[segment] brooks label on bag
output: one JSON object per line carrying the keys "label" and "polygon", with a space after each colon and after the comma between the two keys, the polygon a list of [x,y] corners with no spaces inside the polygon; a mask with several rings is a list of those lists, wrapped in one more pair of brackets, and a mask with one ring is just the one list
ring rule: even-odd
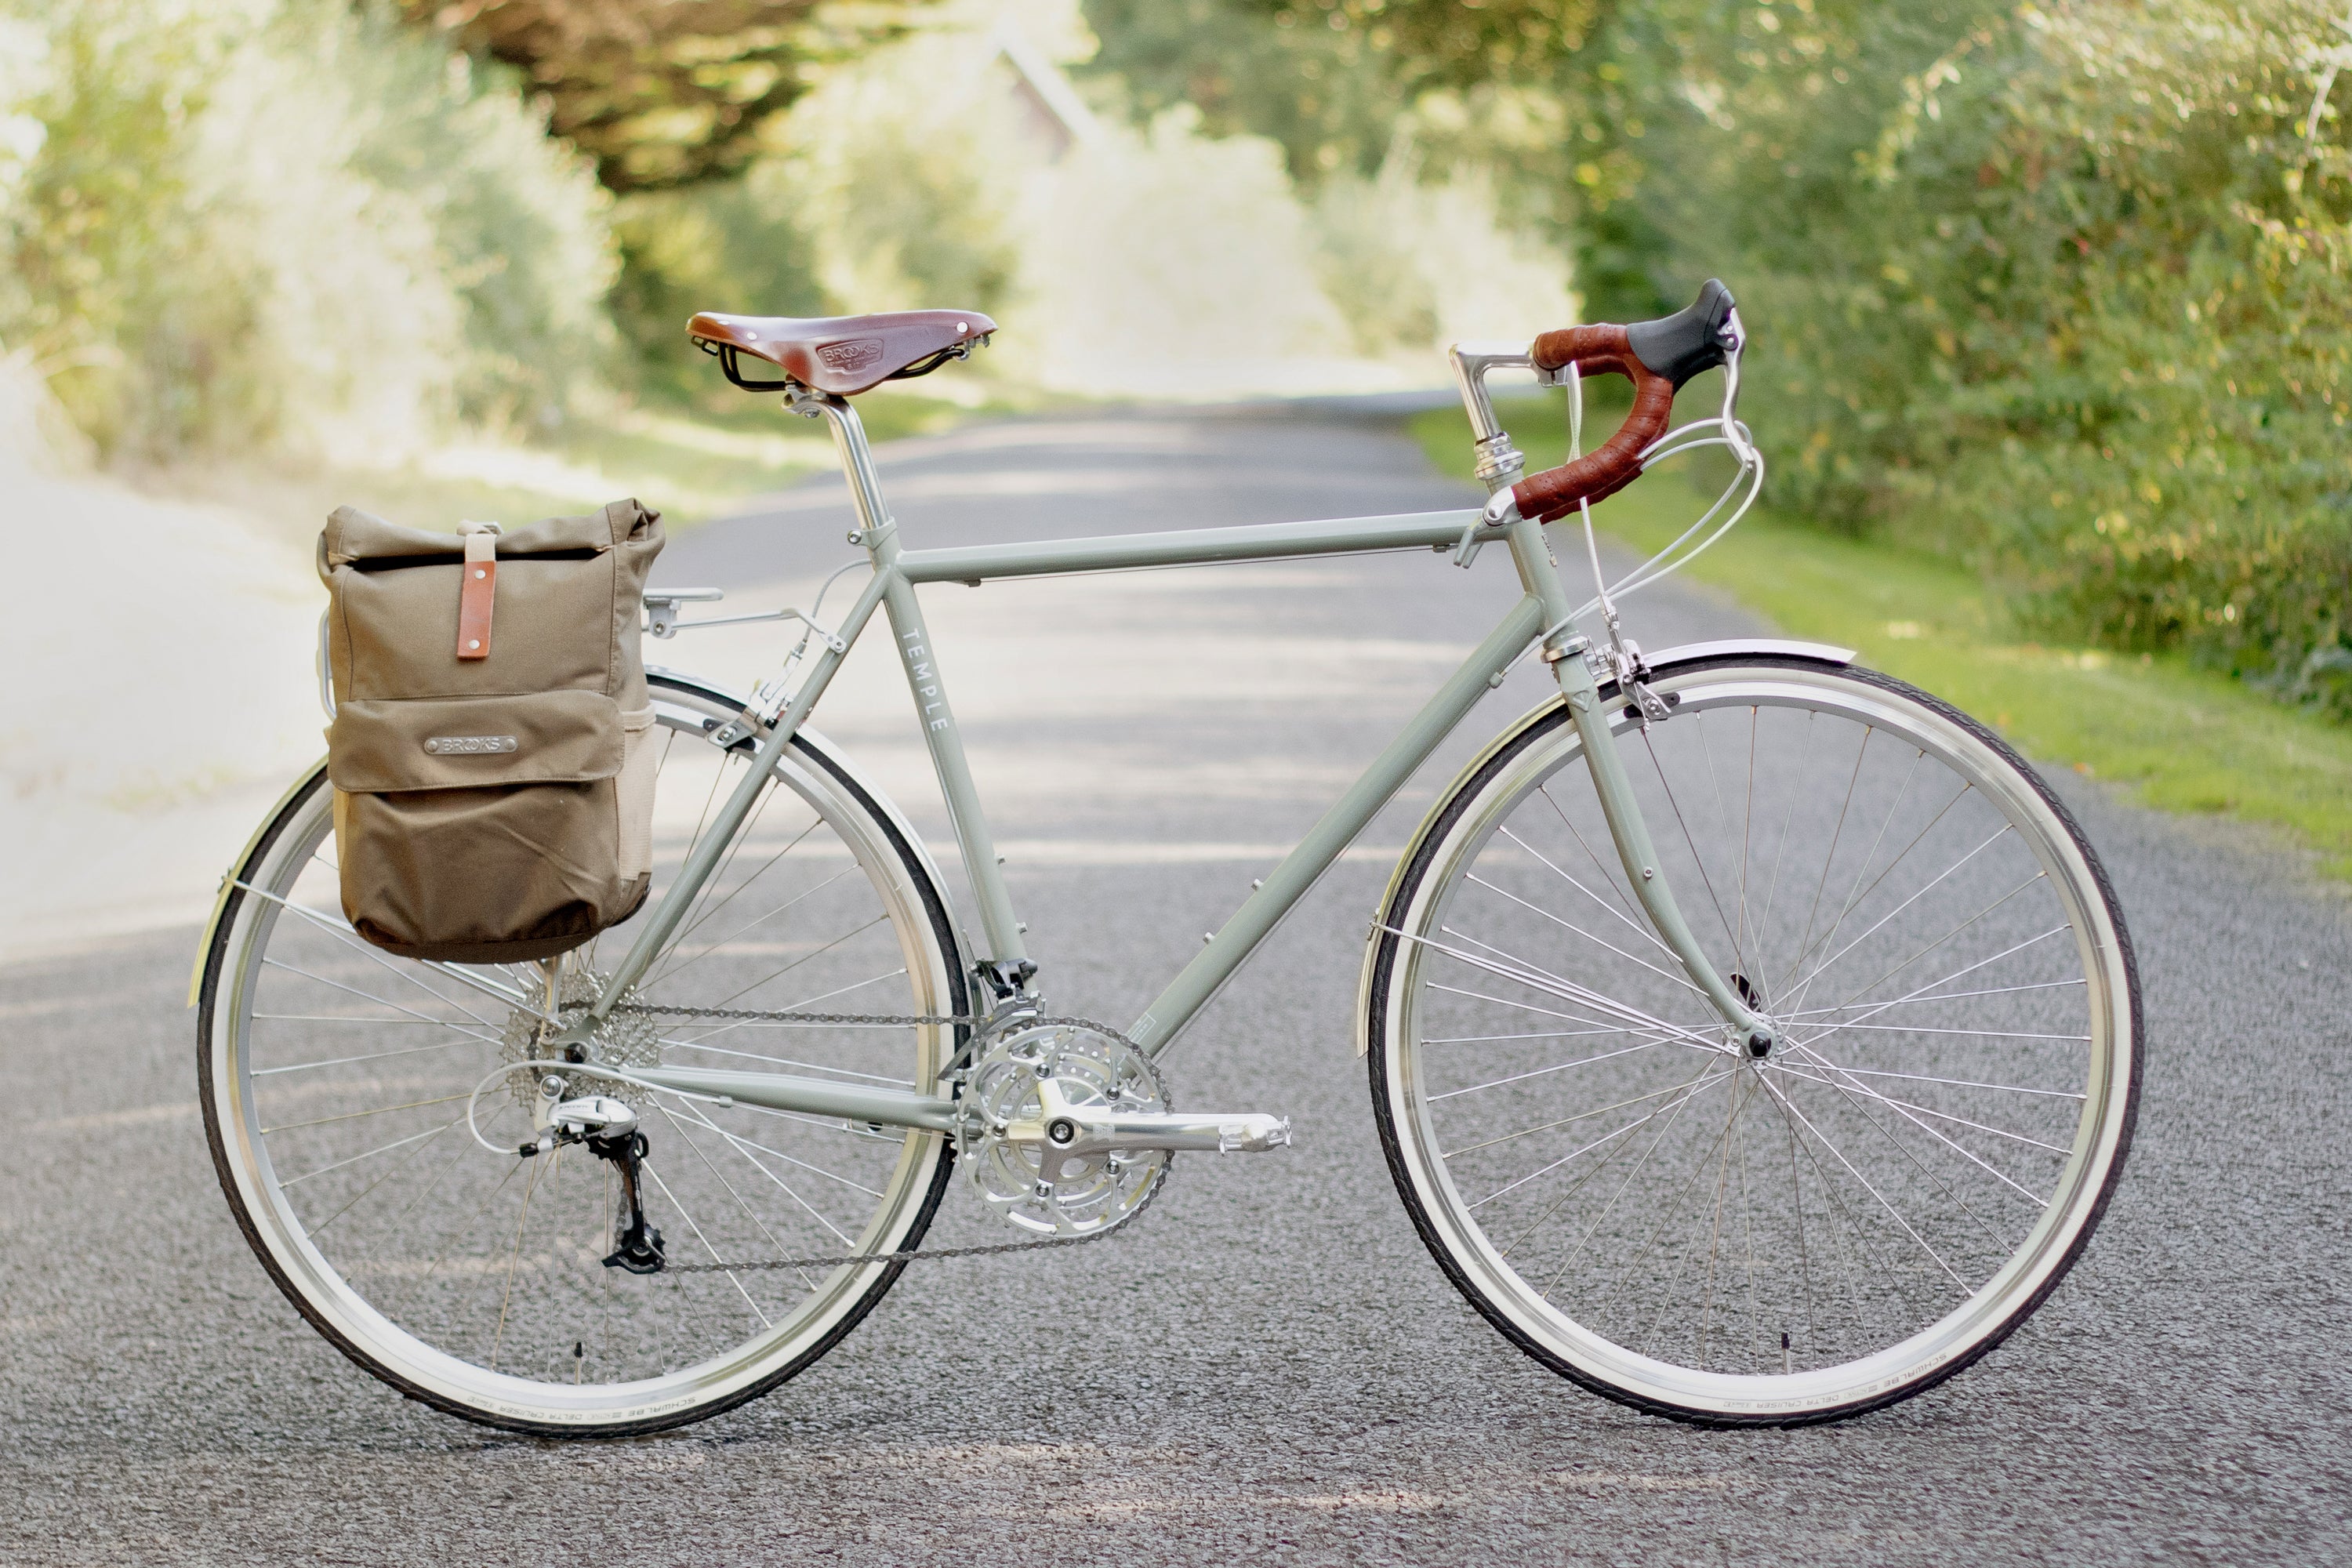
{"label": "brooks label on bag", "polygon": [[469,755],[513,753],[520,748],[517,737],[509,735],[451,736],[428,738],[424,742],[424,749],[429,753],[439,755]]}

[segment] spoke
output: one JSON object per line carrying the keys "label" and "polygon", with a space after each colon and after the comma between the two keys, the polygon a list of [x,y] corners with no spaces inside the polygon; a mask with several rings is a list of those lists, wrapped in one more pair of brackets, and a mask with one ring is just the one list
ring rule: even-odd
{"label": "spoke", "polygon": [[[1431,981],[1428,986],[1430,990],[1578,1023],[1598,1023],[1580,1015],[1564,1013],[1526,1003],[1517,1002]],[[1677,1031],[1672,1042],[1712,1054],[1720,1054],[1721,1046],[1705,1040],[1681,1037],[1691,1032],[1675,1026]],[[1592,1035],[1625,1035],[1643,1032],[1622,1026],[1612,1026],[1590,1030],[1568,1032],[1563,1037],[1581,1037]]]}
{"label": "spoke", "polygon": [[264,1134],[330,1124],[407,1110],[457,1102],[472,1097],[468,1094],[460,1093],[432,1099],[385,1106],[291,1123],[278,1124],[259,1128],[259,1131]]}
{"label": "spoke", "polygon": [[[1654,933],[1645,922],[1636,921],[1612,906],[1580,880],[1559,867],[1538,849],[1524,841],[1506,825],[1500,830],[1502,836],[1508,838],[1591,900],[1600,908],[1671,958],[1673,952]],[[1613,894],[1615,886],[1603,870],[1601,879],[1610,883]],[[1546,793],[1545,799],[1558,812],[1558,805]],[[1594,858],[1588,847],[1588,858]],[[1576,831],[1570,823],[1571,834]],[[1620,894],[1619,903],[1624,902]],[[1580,834],[1578,842],[1583,842]]]}
{"label": "spoke", "polygon": [[[469,1035],[459,1039],[445,1040],[435,1044],[268,1068],[251,1069],[247,1076],[252,1079],[298,1071],[304,1071],[345,1065],[350,1065],[447,1049],[474,1038]],[[393,1021],[410,1025],[409,1020]]]}
{"label": "spoke", "polygon": [[1423,1037],[1419,1043],[1424,1046],[1442,1044],[1499,1043],[1551,1039],[1580,1038],[1607,1035],[1623,1035],[1625,1030],[1614,1027],[1600,1027],[1591,1029],[1563,1031],[1548,1031],[1519,1034],[1469,1037]]}
{"label": "spoke", "polygon": [[[1854,909],[1859,898],[1864,894],[1862,888],[1863,879],[1867,875],[1903,802],[1926,757],[1924,750],[1915,749],[1913,760],[1906,772],[1900,787],[1892,800],[1869,848],[1856,870],[1852,883],[1832,924],[1820,940],[1824,947],[1834,939],[1844,920]],[[1810,942],[1792,961],[1788,975],[1784,975],[1780,989],[1785,992],[1790,989],[1786,982],[1812,949]],[[1878,881],[1874,880],[1870,889],[1874,890]],[[1965,794],[1968,787],[1964,782],[1961,793]],[[1866,748],[1868,738],[1866,734],[1864,743]],[[1824,866],[1825,878],[1828,868]]]}
{"label": "spoke", "polygon": [[[1712,751],[1705,723],[1708,711],[1701,710],[1693,712],[1694,728],[1699,741],[1704,767],[1718,808],[1718,813],[1727,827],[1730,826],[1730,813],[1722,787],[1719,773],[1712,758]],[[1745,954],[1746,913],[1745,898],[1746,876],[1746,846],[1744,831],[1739,889],[1735,907],[1738,911],[1738,922],[1729,932],[1738,967],[1744,970],[1748,965]],[[1752,775],[1750,784],[1752,797]]]}
{"label": "spoke", "polygon": [[515,1234],[509,1251],[501,1294],[500,1309],[488,1364],[491,1371],[496,1372],[508,1315],[515,1270],[520,1256],[520,1247],[542,1161],[534,1161],[524,1191]]}
{"label": "spoke", "polygon": [[[1742,843],[1738,900],[1740,930],[1744,939],[1748,932],[1748,889],[1752,839],[1759,708],[1751,704],[1747,772],[1742,826]],[[1752,1240],[1751,1237],[1750,1271],[1752,1279]],[[1759,931],[1759,954],[1760,959],[1760,934]]]}
{"label": "spoke", "polygon": [[[1847,1026],[1875,1016],[1889,1008],[1923,998],[1929,1000],[1952,999],[1948,997],[1926,997],[1926,994],[2072,929],[2071,924],[2063,923],[1919,987],[1903,996],[1872,1007],[1858,1019],[1847,1021]],[[1836,1013],[1859,1004],[1859,999],[1898,971],[1889,971],[1848,994],[1840,1004],[1819,1012]],[[2087,978],[1999,988],[1990,991],[1954,994],[1956,997],[2073,984],[2087,984]],[[1815,1009],[1788,1016],[1809,1016]]]}
{"label": "spoke", "polygon": [[[1982,1123],[1945,1111],[1893,1098],[1862,1084],[1842,1085],[1826,1079],[1798,1072],[1795,1076],[1805,1077],[1826,1087],[1851,1088],[1891,1107],[1900,1108],[2042,1149],[2063,1156],[2071,1154],[2071,1148],[2046,1142],[2024,1134]],[[1835,1071],[1843,1076],[1850,1070],[1822,1062],[1822,1070]],[[1820,1061],[1818,1053],[1806,1052]]]}
{"label": "spoke", "polygon": [[2088,1099],[2085,1094],[2071,1091],[2038,1089],[1883,1070],[1843,1067],[1838,1070],[1851,1076],[1890,1078],[1972,1089],[2063,1099],[2080,1101]]}
{"label": "spoke", "polygon": [[1892,1204],[1855,1168],[1837,1148],[1786,1095],[1771,1091],[1768,1084],[1767,1091],[1815,1138],[1863,1188],[1871,1194],[1904,1231],[1954,1283],[1965,1296],[1970,1293],[1968,1284],[1917,1232]]}
{"label": "spoke", "polygon": [[[887,920],[887,912],[877,916],[866,923],[843,935],[712,1004],[716,1006],[727,1006],[745,995],[761,988],[805,963],[817,958]],[[713,1035],[728,1032],[724,1029],[713,1030]]]}
{"label": "spoke", "polygon": [[1591,1226],[1587,1227],[1577,1245],[1538,1294],[1546,1300],[1608,1217],[1668,1133],[1683,1108],[1686,1107],[1702,1089],[1716,1081],[1728,1081],[1737,1069],[1729,1069],[1709,1076],[1713,1064],[1706,1064],[1688,1094],[1682,1096],[1666,1113],[1666,1119]]}
{"label": "spoke", "polygon": [[[1665,1023],[1634,1007],[1565,979],[1504,963],[1389,926],[1378,928],[1488,973],[1552,996],[1635,1025],[1639,1032],[1660,1034],[1681,1038],[1711,1051],[1721,1047],[1696,1032]],[[1600,1022],[1596,1019],[1576,1018],[1580,1022]]]}
{"label": "spoke", "polygon": [[[752,878],[747,878],[716,903],[709,902],[737,858],[752,837],[769,807],[784,793],[772,773],[762,784],[756,805],[736,829],[724,853],[696,892],[695,906],[687,910],[688,928],[677,937],[680,941],[722,908],[749,885]],[[803,831],[802,838],[815,826],[813,822],[811,828]]]}
{"label": "spoke", "polygon": [[331,1215],[316,1226],[304,1226],[305,1234],[314,1241],[343,1215],[408,1165],[410,1162],[430,1146],[435,1138],[464,1120],[458,1116],[434,1130],[434,1135],[416,1144],[398,1161]]}
{"label": "spoke", "polygon": [[[1958,802],[1973,789],[1973,784],[1964,783],[1961,788],[1890,862],[1868,888],[1864,889],[1842,910],[1837,921],[1824,938],[1822,945],[1825,947],[1836,936],[1838,930],[1842,929],[1844,919],[1865,899],[1878,889],[1893,872],[1940,822]],[[1814,980],[1840,957],[1869,935],[1871,931],[1865,931],[1863,938],[1857,938],[1855,942],[1850,943],[1836,955],[1815,968],[1790,993],[1792,1000],[1801,1001]],[[1980,845],[1978,850],[1973,850],[1944,873],[1920,890],[1921,894],[1935,886],[1969,859],[1985,846]],[[1899,912],[1916,900],[1920,894],[1915,894],[1912,899],[1906,900],[1871,928],[1872,932],[1885,923],[1885,920]],[[2013,828],[2013,825],[2004,820],[2003,828],[1995,834],[1988,843],[1997,839]]]}
{"label": "spoke", "polygon": [[439,1250],[415,1282],[414,1288],[421,1290],[425,1282],[429,1281],[458,1242],[466,1228],[486,1213],[527,1162],[518,1159],[509,1164],[506,1173],[484,1197],[479,1205],[449,1231]]}
{"label": "spoke", "polygon": [[[1754,1094],[1751,1088],[1734,1089],[1723,1131],[1697,1160],[1640,1250],[1623,1268],[1620,1269],[1608,1295],[1594,1309],[1596,1315],[1612,1306],[1671,1225],[1681,1205],[1705,1173],[1705,1168],[1727,1137],[1742,1106],[1741,1094]],[[1654,1339],[1674,1300],[1673,1292],[1668,1289],[1643,1343]]]}
{"label": "spoke", "polygon": [[[1759,950],[1758,962],[1759,969],[1769,970],[1772,962],[1764,950],[1766,934],[1770,930],[1770,917],[1777,900],[1777,892],[1794,811],[1802,792],[1791,788],[1777,840],[1764,907],[1756,927]],[[1806,729],[1810,732],[1817,716],[1810,709],[1806,716]],[[1805,743],[1801,743],[1797,755],[1809,754]]]}
{"label": "spoke", "polygon": [[[1680,1091],[1671,1103],[1652,1109],[1650,1112],[1534,1173],[1523,1181],[1545,1174],[1601,1144],[1622,1138],[1623,1142],[1591,1167],[1536,1218],[1524,1226],[1500,1252],[1507,1258],[1574,1198],[1599,1173],[1609,1167],[1624,1148],[1629,1147],[1641,1128],[1662,1114],[1667,1117],[1667,1128],[1692,1099],[1723,1075],[1715,1075],[1716,1064],[1708,1063],[1677,1087]],[[1662,1127],[1660,1136],[1667,1130]]]}
{"label": "spoke", "polygon": [[1938,1035],[1981,1038],[2025,1039],[2050,1042],[2088,1042],[2094,1037],[2088,1035],[2071,1035],[1905,1025],[1876,1025],[1856,1022],[1833,1025],[1809,1037],[1807,1044],[1833,1033],[1851,1030],[1920,1035]]}
{"label": "spoke", "polygon": [[1713,1080],[1706,1076],[1717,1064],[1706,1063],[1681,1087],[1685,1090],[1673,1104],[1657,1107],[1633,1121],[1606,1134],[1466,1205],[1472,1211],[1573,1161],[1591,1150],[1622,1135],[1637,1130],[1660,1115],[1670,1113]]}
{"label": "spoke", "polygon": [[[1738,955],[1738,942],[1691,832],[1679,803],[1645,727],[1643,736],[1643,747],[1648,755],[1700,876],[1720,924]],[[1705,750],[1705,736],[1701,731],[1701,746]]]}
{"label": "spoke", "polygon": [[[725,1266],[725,1261],[711,1245],[689,1212],[685,1209],[649,1161],[641,1161],[639,1168],[644,1174],[651,1177],[665,1197],[687,1224],[713,1262]],[[764,1327],[773,1327],[732,1268],[726,1269],[728,1279]]]}
{"label": "spoke", "polygon": [[1798,1165],[1794,1127],[1784,1114],[1781,1119],[1788,1136],[1793,1214],[1795,1218],[1801,1282],[1804,1297],[1809,1352],[1818,1359],[1821,1353],[1820,1338],[1815,1314],[1808,1244],[1805,1227],[1801,1175]]}
{"label": "spoke", "polygon": [[[1791,1002],[1801,1001],[1813,981],[1837,962],[1992,845],[2013,831],[2013,825],[2004,822],[2001,827],[1835,952],[1808,972],[1801,982],[1787,991]],[[1874,986],[1958,933],[1995,908],[2046,875],[2037,868],[2035,874],[1985,909],[1870,984]]]}
{"label": "spoke", "polygon": [[1728,1184],[1731,1131],[1737,1126],[1739,1110],[1744,1104],[1744,1093],[1752,1094],[1754,1089],[1736,1086],[1727,1099],[1732,1102],[1719,1139],[1718,1173],[1707,1262],[1707,1274],[1700,1319],[1696,1364],[1706,1365],[1707,1335],[1710,1324],[1720,1246],[1723,1215]]}
{"label": "spoke", "polygon": [[[823,824],[822,816],[814,816],[808,826],[788,840],[770,858],[746,876],[725,898],[701,912],[680,931],[674,942],[673,948],[680,944],[802,843]],[[759,812],[739,830],[735,850],[730,852],[730,860],[751,837],[760,815],[763,815],[768,802],[775,797],[775,791],[771,789],[761,802]],[[714,884],[722,877],[726,867],[721,865],[705,887]]]}
{"label": "spoke", "polygon": [[856,1248],[855,1239],[846,1234],[781,1177],[748,1155],[744,1156],[813,1218],[822,1225],[854,1252]]}
{"label": "spoke", "polygon": [[422,1140],[428,1140],[463,1118],[462,1116],[434,1128],[391,1142],[306,1173],[299,1176],[278,1182],[281,1191],[313,1178]]}
{"label": "spoke", "polygon": [[1851,811],[1853,796],[1870,742],[1876,733],[1874,727],[1865,727],[1840,808],[1798,947],[1780,978],[1783,983],[1793,974],[1812,945],[1812,933],[1843,837],[1843,830]]}
{"label": "spoke", "polygon": [[[2038,990],[2060,989],[2088,984],[2084,977],[2065,980],[2031,983],[1925,996],[1916,992],[1885,1004],[1874,1005],[1874,1013],[1895,1006],[1923,1002],[1942,1002]],[[1783,1020],[1817,1019],[1857,1004],[1851,999],[1836,1005],[1796,1010],[1779,1014]],[[1932,983],[1921,990],[1929,990],[1958,976],[1947,976],[1946,980]],[[2072,928],[2063,926],[2047,934]],[[1994,957],[2007,956],[2006,952]]]}
{"label": "spoke", "polygon": [[[678,1126],[677,1117],[667,1108],[656,1103],[656,1107],[678,1132],[680,1140],[693,1152],[766,1241],[772,1254],[782,1254],[785,1248],[764,1221],[751,1206],[704,1151]],[[723,1131],[688,1106],[688,1113],[694,1121],[725,1137]],[[754,1302],[754,1310],[759,1313],[764,1326],[773,1327],[765,1313]],[[805,1289],[812,1283],[803,1275],[803,1283]],[[746,1163],[759,1169],[758,1163],[746,1158]]]}
{"label": "spoke", "polygon": [[[1865,1085],[1812,1079],[1848,1096],[1859,1094],[1885,1106],[2013,1190],[2038,1210],[2047,1206],[2049,1199],[2037,1194],[1961,1144],[1912,1114],[1904,1102],[1897,1101]],[[1821,1071],[1834,1074],[1840,1070],[1834,1066],[1809,1050],[1805,1054],[1811,1058]],[[2068,1153],[2072,1151],[2052,1149],[2054,1152]],[[1810,1076],[1801,1073],[1791,1073],[1799,1077]],[[1987,1127],[1986,1131],[1997,1131]]]}
{"label": "spoke", "polygon": [[431,1023],[488,1044],[499,1044],[499,1037],[446,1019],[436,1019],[428,1015],[286,963],[278,959],[264,955],[263,965],[280,970],[379,1005],[392,1007],[423,1022]]}
{"label": "spoke", "polygon": [[[488,1028],[495,1026],[491,1021],[473,1012],[457,1000],[426,985],[411,970],[401,967],[378,950],[358,938],[350,924],[239,879],[232,884],[299,916],[326,932],[341,943]],[[525,996],[454,967],[431,961],[409,961],[489,995],[505,1004],[544,1016]],[[384,999],[372,997],[386,1005],[398,1005]]]}
{"label": "spoke", "polygon": [[[657,985],[663,980],[667,980],[695,966],[702,962],[729,942],[732,942],[745,933],[765,924],[796,905],[806,898],[814,898],[844,877],[856,869],[856,863],[849,863],[814,886],[801,893],[797,893],[792,898],[788,898],[758,920],[748,920],[735,929],[701,950],[689,959],[681,959],[676,963],[672,963],[651,980],[646,980],[646,986]],[[768,868],[763,864],[759,872],[751,872],[756,877]],[[740,893],[744,889],[736,889],[736,893]],[[734,898],[734,893],[730,893],[730,898]],[[713,910],[713,914],[718,914],[718,910]],[[685,937],[678,940],[685,941]]]}
{"label": "spoke", "polygon": [[[1907,1317],[1909,1309],[1897,1272],[1879,1265],[1875,1247],[1814,1152],[1811,1142],[1798,1136],[1798,1120],[1767,1080],[1759,1084],[1780,1115],[1790,1138],[1792,1152],[1802,1152],[1806,1164],[1813,1169],[1830,1207],[1844,1220],[1850,1241],[1842,1237],[1835,1255],[1839,1272],[1855,1322],[1867,1331],[1862,1293],[1854,1279],[1854,1247],[1858,1244],[1874,1276],[1894,1290]],[[1834,1237],[1841,1235],[1833,1226],[1830,1233]]]}
{"label": "spoke", "polygon": [[1432,1103],[1571,1068],[1583,1067],[1649,1049],[1666,1042],[1662,1039],[1653,1039],[1632,1046],[1571,1061],[1532,1069],[1462,1089],[1446,1091],[1428,1097]]}
{"label": "spoke", "polygon": [[[1675,973],[1620,948],[1595,934],[1516,895],[1472,873],[1465,879],[1488,889],[1618,955],[1696,994],[1704,994],[1685,976]],[[1490,946],[1489,951],[1501,952]]]}
{"label": "spoke", "polygon": [[885,1194],[849,1178],[733,1133],[713,1121],[689,1102],[681,1101],[680,1110],[697,1122],[717,1134],[741,1152],[755,1151],[824,1178],[840,1184],[878,1200],[886,1197]]}
{"label": "spoke", "polygon": [[[1945,1196],[1979,1226],[1998,1247],[2008,1248],[2012,1244],[1958,1194],[1888,1128],[1861,1106],[1844,1086],[1793,1070],[1787,1073],[1790,1079],[1829,1088],[1843,1095],[1859,1118],[1885,1139],[1923,1175],[1927,1176]],[[1936,1137],[1935,1129],[1909,1120]]]}
{"label": "spoke", "polygon": [[1449,1161],[1458,1156],[1544,1131],[1554,1130],[1680,1091],[1685,1083],[1675,1083],[1663,1089],[1633,1097],[1601,1107],[1453,1150],[1441,1152],[1440,1158]]}
{"label": "spoke", "polygon": [[1746,1136],[1746,1121],[1743,1114],[1737,1131],[1740,1173],[1740,1195],[1743,1241],[1750,1310],[1750,1331],[1749,1360],[1752,1367],[1759,1358],[1760,1326],[1760,1309],[1756,1275],[1756,1244],[1750,1187],[1750,1175]]}

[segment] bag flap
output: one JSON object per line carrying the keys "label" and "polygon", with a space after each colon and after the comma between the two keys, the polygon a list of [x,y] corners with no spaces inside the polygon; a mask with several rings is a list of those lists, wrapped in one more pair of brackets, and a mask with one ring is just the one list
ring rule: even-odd
{"label": "bag flap", "polygon": [[382,794],[438,789],[498,787],[540,783],[584,783],[614,777],[624,761],[623,721],[618,703],[598,690],[560,689],[522,695],[416,700],[362,700],[340,703],[329,732],[329,775],[335,788],[345,792]]}
{"label": "bag flap", "polygon": [[[362,562],[457,562],[463,546],[457,534],[403,527],[348,505],[332,511],[320,540],[319,564],[322,577],[337,567]],[[658,515],[631,499],[612,502],[593,513],[545,519],[517,527],[499,535],[496,552],[499,558],[604,551],[644,537],[658,527]]]}

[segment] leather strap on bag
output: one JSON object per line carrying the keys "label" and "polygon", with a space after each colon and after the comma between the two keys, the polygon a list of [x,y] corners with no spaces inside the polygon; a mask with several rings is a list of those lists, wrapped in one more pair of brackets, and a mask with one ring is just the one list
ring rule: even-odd
{"label": "leather strap on bag", "polygon": [[460,660],[487,659],[490,651],[497,569],[495,548],[500,527],[495,522],[464,521],[459,531],[464,540],[464,566],[459,605],[456,656]]}

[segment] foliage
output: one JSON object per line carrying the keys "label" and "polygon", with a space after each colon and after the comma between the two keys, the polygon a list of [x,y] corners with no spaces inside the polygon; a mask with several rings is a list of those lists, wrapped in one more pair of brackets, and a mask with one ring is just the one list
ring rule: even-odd
{"label": "foliage", "polygon": [[412,16],[442,30],[465,50],[521,70],[550,103],[552,132],[594,157],[600,180],[615,193],[673,186],[740,172],[761,152],[760,133],[769,120],[807,91],[819,69],[898,31],[908,5],[871,0],[854,5],[809,0],[399,0]]}
{"label": "foliage", "polygon": [[[2352,192],[2344,115],[2324,98],[2348,44],[2335,0],[1622,0],[1597,14],[1582,48],[1522,52],[1507,69],[1564,107],[1568,134],[1548,165],[1561,216],[1583,239],[1582,275],[1595,317],[1622,320],[1680,305],[1710,273],[1732,283],[1755,339],[1747,410],[1777,461],[1774,497],[1834,528],[1889,531],[1984,569],[2027,624],[2126,648],[2179,647],[2293,697],[2352,713],[2352,479],[2343,432],[2352,404],[2352,326],[2345,317]],[[1350,18],[1398,28],[1397,78],[1415,81],[1469,58],[1408,44],[1460,23],[1459,8],[1432,0],[1361,0]]]}
{"label": "foliage", "polygon": [[623,262],[610,299],[615,326],[630,355],[635,388],[672,400],[702,401],[719,385],[712,363],[690,350],[682,330],[692,313],[709,310],[777,315],[818,315],[825,310],[824,295],[814,271],[815,245],[788,193],[779,190],[773,165],[756,165],[741,176],[674,189],[633,193],[616,202],[614,226]]}
{"label": "foliage", "polygon": [[13,172],[0,186],[0,339],[34,367],[104,453],[142,458],[268,445],[383,453],[421,441],[440,419],[535,420],[556,413],[604,351],[603,297],[611,266],[601,194],[509,90],[405,34],[389,16],[328,0],[94,0],[68,8],[22,5],[11,41],[16,68],[0,121],[16,127]]}
{"label": "foliage", "polygon": [[[1787,634],[1856,648],[1864,663],[1917,684],[1990,722],[2035,759],[2121,785],[2145,804],[2168,811],[2227,816],[2279,828],[2316,853],[2322,874],[2352,882],[2352,731],[2317,716],[2249,700],[2242,686],[2176,653],[2126,654],[2021,639],[1981,578],[1948,559],[1884,540],[1832,535],[1801,519],[1764,509],[1690,566],[1688,576],[1732,592]],[[1595,508],[1596,522],[1636,550],[1656,550],[1676,536],[1706,502],[1685,472],[1659,471]],[[1567,455],[1558,404],[1513,400],[1498,411],[1535,462],[1551,464]],[[1416,416],[1412,426],[1434,463],[1467,480],[1473,468],[1470,431],[1458,406]],[[1643,632],[1642,598],[1626,605],[1629,632]]]}
{"label": "foliage", "polygon": [[1368,47],[1363,31],[1328,26],[1268,9],[1257,0],[1087,0],[1086,15],[1102,47],[1083,70],[1127,111],[1143,121],[1186,104],[1198,112],[1200,132],[1210,136],[1262,135],[1281,145],[1292,178],[1310,184],[1333,171],[1375,175],[1388,147],[1402,103],[1381,55]]}

